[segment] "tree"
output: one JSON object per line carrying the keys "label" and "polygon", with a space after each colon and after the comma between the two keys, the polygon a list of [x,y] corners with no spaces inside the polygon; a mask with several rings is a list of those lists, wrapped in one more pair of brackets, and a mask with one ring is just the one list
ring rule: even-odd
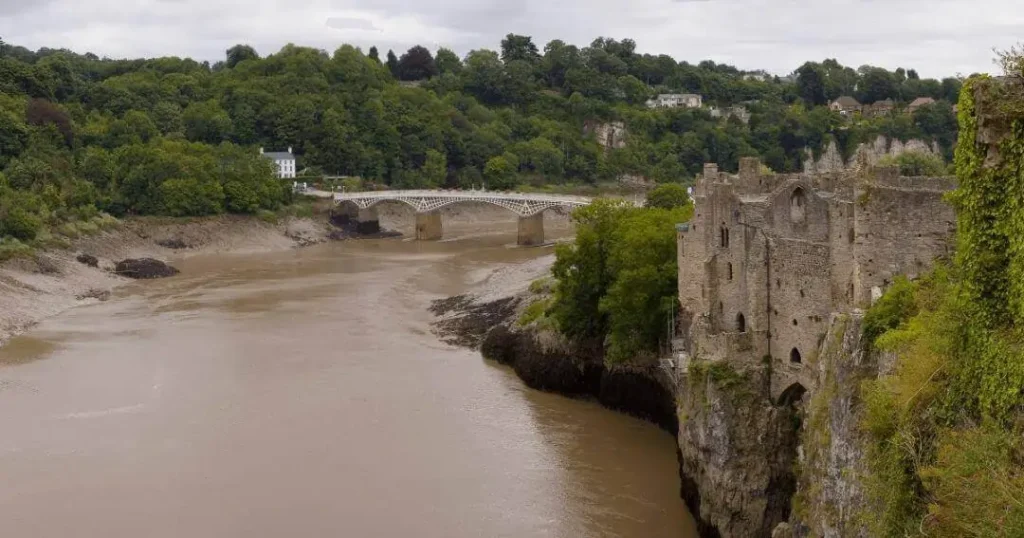
{"label": "tree", "polygon": [[398,79],[408,81],[414,81],[427,79],[437,75],[438,70],[433,57],[427,48],[417,45],[409,49],[398,61]]}
{"label": "tree", "polygon": [[898,85],[894,75],[886,70],[881,68],[871,67],[864,67],[859,88],[859,95],[861,103],[872,103],[887,99],[899,99]]}
{"label": "tree", "polygon": [[460,58],[451,50],[443,47],[438,49],[435,60],[438,73],[442,75],[450,73],[456,75],[460,73],[463,67]]}
{"label": "tree", "polygon": [[607,329],[607,312],[599,309],[600,302],[611,283],[612,277],[607,263],[612,232],[629,209],[627,202],[599,198],[589,205],[573,211],[572,220],[576,226],[576,237],[573,243],[560,245],[556,249],[556,259],[552,267],[552,275],[558,280],[550,313],[562,333],[568,336],[585,340],[603,338]]}
{"label": "tree", "polygon": [[516,182],[516,174],[519,164],[519,159],[513,154],[506,152],[505,154],[489,159],[484,169],[483,176],[486,183],[486,188],[494,190],[508,190],[515,186]]}
{"label": "tree", "polygon": [[376,46],[371,46],[367,55],[368,58],[380,64],[381,62],[379,55],[379,52]]}
{"label": "tree", "polygon": [[232,126],[231,119],[215,100],[192,103],[185,110],[183,114],[183,120],[186,136],[191,140],[214,144],[223,141],[230,134]]}
{"label": "tree", "polygon": [[259,55],[252,46],[239,44],[232,47],[226,51],[226,59],[225,66],[229,69],[233,68],[243,61],[259,59]]}
{"label": "tree", "polygon": [[680,207],[686,207],[690,205],[690,199],[685,187],[677,183],[666,183],[656,187],[648,193],[645,207],[667,209],[672,209]]}
{"label": "tree", "polygon": [[428,188],[436,188],[444,184],[447,174],[447,160],[445,154],[433,149],[427,151],[425,162],[420,171],[423,181]]}
{"label": "tree", "polygon": [[399,78],[399,68],[398,59],[393,51],[389,49],[386,59],[386,67],[393,77]]}
{"label": "tree", "polygon": [[532,41],[531,36],[524,36],[510,33],[501,41],[501,60],[506,64],[512,61],[524,61],[531,64],[536,64],[541,58],[537,47]]}
{"label": "tree", "polygon": [[56,105],[47,100],[38,98],[33,98],[28,101],[25,114],[27,124],[37,126],[54,125],[61,134],[68,145],[72,144],[73,132],[70,118],[67,113],[62,110]]}
{"label": "tree", "polygon": [[672,210],[660,209],[630,209],[611,232],[606,266],[611,280],[606,292],[599,300],[599,311],[607,317],[607,359],[611,362],[624,362],[643,355],[652,355],[658,352],[660,345],[673,337],[665,331],[678,299],[678,277],[675,223],[689,221],[692,215],[692,207],[686,206]]}
{"label": "tree", "polygon": [[825,84],[825,78],[824,71],[820,65],[809,62],[798,68],[796,72],[796,83],[798,95],[809,106],[822,105],[826,103]]}

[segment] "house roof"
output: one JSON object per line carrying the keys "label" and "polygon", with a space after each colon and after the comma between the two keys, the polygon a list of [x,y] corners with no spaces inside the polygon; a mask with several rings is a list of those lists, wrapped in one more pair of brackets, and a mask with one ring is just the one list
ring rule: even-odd
{"label": "house roof", "polygon": [[855,108],[861,106],[859,102],[854,98],[850,96],[841,96],[833,102],[844,108]]}
{"label": "house roof", "polygon": [[927,104],[931,104],[935,103],[935,99],[930,97],[919,97],[910,103],[909,107],[917,107],[922,106]]}
{"label": "house roof", "polygon": [[264,152],[263,155],[273,160],[295,160],[295,156],[289,152]]}

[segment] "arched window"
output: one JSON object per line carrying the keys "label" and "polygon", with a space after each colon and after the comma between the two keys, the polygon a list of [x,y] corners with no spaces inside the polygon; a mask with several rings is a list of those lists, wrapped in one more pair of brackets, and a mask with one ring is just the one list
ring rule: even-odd
{"label": "arched window", "polygon": [[742,313],[738,313],[736,319],[736,327],[738,332],[746,332],[746,327],[745,318]]}
{"label": "arched window", "polygon": [[731,262],[727,264],[727,268],[728,280],[733,280],[733,266]]}
{"label": "arched window", "polygon": [[725,248],[729,247],[729,228],[725,227],[725,223],[723,222],[720,228],[720,246]]}
{"label": "arched window", "polygon": [[790,201],[790,215],[792,223],[803,223],[806,216],[806,198],[803,188],[797,187],[792,193]]}
{"label": "arched window", "polygon": [[792,348],[790,355],[790,359],[791,363],[795,363],[797,364],[802,363],[802,358],[800,353],[797,348]]}

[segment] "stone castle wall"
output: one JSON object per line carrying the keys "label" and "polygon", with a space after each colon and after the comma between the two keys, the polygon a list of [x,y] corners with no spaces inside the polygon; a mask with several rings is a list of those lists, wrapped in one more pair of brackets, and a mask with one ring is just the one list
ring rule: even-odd
{"label": "stone castle wall", "polygon": [[824,339],[830,314],[866,306],[899,274],[917,275],[931,266],[935,258],[947,255],[955,218],[943,195],[955,185],[949,178],[900,178],[893,169],[821,174],[761,174],[759,160],[743,158],[738,176],[720,173],[714,165],[708,165],[694,188],[695,212],[693,220],[678,231],[680,322],[685,350],[690,357],[755,364],[770,356],[773,373],[771,392],[776,396],[796,382],[810,389],[816,375],[806,365],[813,360]]}

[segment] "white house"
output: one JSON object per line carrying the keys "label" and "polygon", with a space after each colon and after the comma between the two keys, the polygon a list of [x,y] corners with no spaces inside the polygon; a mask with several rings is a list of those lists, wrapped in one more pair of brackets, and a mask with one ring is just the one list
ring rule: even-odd
{"label": "white house", "polygon": [[296,159],[292,152],[292,147],[288,147],[287,152],[264,152],[264,148],[260,147],[260,154],[265,157],[270,158],[275,164],[277,168],[277,173],[279,178],[296,178]]}
{"label": "white house", "polygon": [[702,96],[695,94],[660,94],[655,98],[647,101],[646,105],[651,108],[676,108],[680,107],[693,108],[700,108],[702,105]]}

